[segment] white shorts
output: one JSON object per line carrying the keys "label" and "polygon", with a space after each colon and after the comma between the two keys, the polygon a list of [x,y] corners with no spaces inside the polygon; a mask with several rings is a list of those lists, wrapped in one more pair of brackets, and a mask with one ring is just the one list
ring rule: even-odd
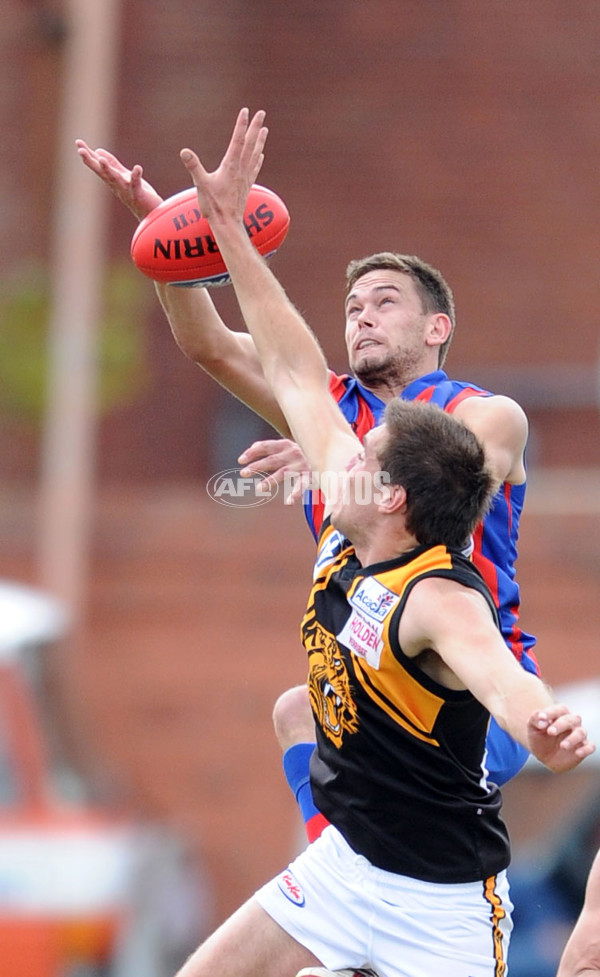
{"label": "white shorts", "polygon": [[319,838],[291,863],[287,870],[258,890],[256,898],[263,909],[290,935],[309,950],[329,969],[372,967],[383,977],[505,977],[507,952],[512,926],[508,884],[505,871],[485,882],[446,884],[425,882],[378,869],[351,849],[337,829],[329,825]]}

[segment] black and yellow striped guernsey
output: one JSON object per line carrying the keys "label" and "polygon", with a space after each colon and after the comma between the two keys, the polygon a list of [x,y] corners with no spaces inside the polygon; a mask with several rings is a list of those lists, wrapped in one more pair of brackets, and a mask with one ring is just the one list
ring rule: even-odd
{"label": "black and yellow striped guernsey", "polygon": [[510,855],[507,831],[500,816],[501,794],[497,787],[486,782],[483,765],[489,714],[469,691],[453,691],[433,680],[420,669],[417,660],[405,657],[398,643],[399,619],[412,585],[427,576],[449,577],[484,594],[494,615],[494,604],[481,576],[468,558],[443,546],[419,547],[396,559],[362,568],[351,545],[326,522],[321,533],[314,582],[302,628],[302,638],[309,656],[309,692],[317,726],[317,748],[311,761],[311,781],[315,802],[325,817],[340,830],[352,848],[380,868],[427,881],[449,883],[483,880],[507,867]]}

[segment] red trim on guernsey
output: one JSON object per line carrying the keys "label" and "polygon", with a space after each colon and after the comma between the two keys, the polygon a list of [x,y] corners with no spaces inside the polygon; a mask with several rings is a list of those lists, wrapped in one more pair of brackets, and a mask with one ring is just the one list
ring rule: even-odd
{"label": "red trim on guernsey", "polygon": [[[361,396],[358,400],[358,407],[356,419],[351,422],[352,429],[362,442],[367,433],[375,426],[375,421],[373,413],[366,400]],[[329,383],[329,388],[330,392],[334,398],[339,404],[346,392],[346,387],[345,380],[349,378],[343,375],[338,376],[330,372]]]}
{"label": "red trim on guernsey", "polygon": [[[343,375],[337,375],[331,371],[329,371],[329,390],[338,401],[345,390],[344,378],[346,377]],[[336,391],[341,390],[342,394],[338,397]]]}
{"label": "red trim on guernsey", "polygon": [[512,535],[513,510],[512,506],[511,487],[507,481],[504,485],[504,494],[506,502],[508,515],[508,527],[509,535]]}
{"label": "red trim on guernsey", "polygon": [[500,606],[498,587],[498,578],[495,564],[489,559],[483,555],[482,551],[483,523],[479,522],[473,534],[474,548],[472,558],[473,562],[481,573],[492,595],[494,603],[496,607]]}
{"label": "red trim on guernsey", "polygon": [[462,401],[471,397],[485,397],[489,395],[484,391],[474,389],[470,387],[466,387],[452,399],[448,402],[444,408],[445,412],[452,414]]}
{"label": "red trim on guernsey", "polygon": [[362,443],[367,433],[375,427],[375,422],[373,412],[365,401],[361,400],[359,405],[359,409],[357,419],[352,425],[354,431]]}
{"label": "red trim on guernsey", "polygon": [[330,823],[320,812],[311,817],[306,823],[305,826],[307,837],[310,844],[312,842],[320,836],[322,832]]}
{"label": "red trim on guernsey", "polygon": [[417,401],[423,401],[427,402],[430,401],[432,396],[436,389],[435,385],[426,388],[414,398]]}
{"label": "red trim on guernsey", "polygon": [[[511,612],[514,618],[514,622],[510,637],[508,640],[511,650],[516,659],[520,662],[522,658],[524,649],[521,641],[516,639],[516,633],[520,633],[518,626],[518,610],[515,606],[511,607]],[[537,667],[537,661],[531,651],[529,656],[535,661]]]}

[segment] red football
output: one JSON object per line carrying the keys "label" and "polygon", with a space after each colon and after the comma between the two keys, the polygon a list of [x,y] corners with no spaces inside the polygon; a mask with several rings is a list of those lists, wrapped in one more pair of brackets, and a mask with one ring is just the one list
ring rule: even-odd
{"label": "red football", "polygon": [[[131,241],[131,257],[139,270],[155,281],[185,286],[213,286],[227,284],[230,279],[208,222],[199,211],[196,188],[191,187],[166,199],[140,222]],[[255,184],[249,192],[244,218],[245,226],[253,244],[262,255],[268,257],[276,251],[286,237],[290,221],[289,213],[283,201],[271,190]]]}

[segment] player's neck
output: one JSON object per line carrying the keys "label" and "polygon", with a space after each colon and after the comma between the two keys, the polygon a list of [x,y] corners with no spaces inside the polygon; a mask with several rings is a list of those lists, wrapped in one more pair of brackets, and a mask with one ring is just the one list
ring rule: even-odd
{"label": "player's neck", "polygon": [[354,544],[355,553],[362,566],[365,567],[396,559],[418,546],[418,540],[411,534],[404,530],[390,533],[389,522],[383,523],[377,531],[370,533],[369,538]]}
{"label": "player's neck", "polygon": [[436,361],[429,363],[421,363],[420,367],[416,367],[412,370],[395,372],[389,371],[380,375],[374,373],[362,376],[357,374],[357,378],[364,388],[375,395],[386,404],[402,394],[409,385],[415,381],[439,368]]}
{"label": "player's neck", "polygon": [[387,404],[400,395],[409,384],[407,383],[391,383],[387,381],[383,381],[379,382],[371,380],[367,382],[358,377],[361,384],[365,389],[379,398],[383,402]]}

